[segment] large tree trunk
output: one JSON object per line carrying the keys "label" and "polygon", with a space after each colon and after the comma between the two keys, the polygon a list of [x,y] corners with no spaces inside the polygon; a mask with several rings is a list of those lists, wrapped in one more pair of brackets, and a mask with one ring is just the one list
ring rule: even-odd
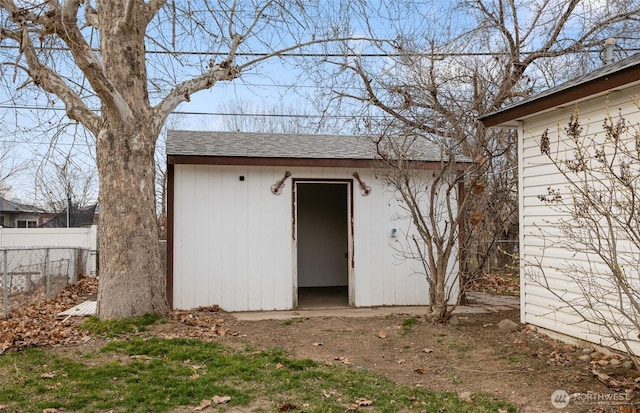
{"label": "large tree trunk", "polygon": [[96,151],[100,182],[99,205],[100,211],[99,240],[100,258],[98,302],[98,315],[103,319],[132,317],[152,313],[165,313],[168,309],[164,274],[162,268],[158,244],[159,237],[155,209],[154,176],[155,172],[154,159],[155,144],[160,131],[154,120],[148,97],[144,37],[147,22],[143,7],[136,8],[129,23],[122,19],[126,5],[125,0],[98,0],[98,9],[102,30],[101,42],[102,62],[101,66],[112,85],[119,85],[119,97],[103,102],[101,110],[101,128],[97,136]]}
{"label": "large tree trunk", "polygon": [[100,132],[97,148],[100,183],[99,206],[100,210],[99,237],[100,276],[98,296],[98,314],[101,319],[122,318],[143,315],[147,313],[165,313],[168,309],[166,295],[165,276],[162,269],[158,245],[158,231],[155,213],[154,180],[154,148],[155,136],[148,126],[140,123],[136,125],[115,125]]}

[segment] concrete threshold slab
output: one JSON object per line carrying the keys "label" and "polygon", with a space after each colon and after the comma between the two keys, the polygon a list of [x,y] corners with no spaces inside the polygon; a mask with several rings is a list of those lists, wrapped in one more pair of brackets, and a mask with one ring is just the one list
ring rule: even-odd
{"label": "concrete threshold slab", "polygon": [[[340,308],[307,309],[271,311],[232,312],[231,315],[240,321],[281,320],[288,320],[298,318],[337,317],[349,318],[364,317],[383,317],[392,315],[409,316],[420,316],[425,314],[429,311],[427,306],[393,306],[391,307],[377,307],[355,308],[344,307]],[[453,314],[469,314],[492,313],[491,309],[481,305],[474,305],[470,306],[458,306],[453,312]]]}

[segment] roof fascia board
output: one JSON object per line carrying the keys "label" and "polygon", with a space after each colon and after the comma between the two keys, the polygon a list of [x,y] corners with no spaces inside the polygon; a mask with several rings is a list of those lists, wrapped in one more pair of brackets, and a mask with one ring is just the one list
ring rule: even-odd
{"label": "roof fascia board", "polygon": [[496,127],[517,127],[516,120],[523,119],[557,107],[574,103],[583,100],[601,95],[620,87],[634,84],[640,82],[640,65],[633,65],[613,73],[607,74],[585,82],[566,88],[557,91],[557,92],[541,96],[539,98],[524,102],[487,115],[479,119],[487,128]]}
{"label": "roof fascia board", "polygon": [[[368,159],[337,159],[333,158],[329,159],[307,158],[277,158],[255,157],[235,157],[213,156],[175,155],[167,155],[167,163],[171,165],[184,164],[198,165],[261,166],[300,167],[335,167],[358,168],[374,168],[381,167],[381,161]],[[414,169],[435,170],[442,169],[443,162],[416,162],[409,162]],[[460,162],[455,165],[454,169],[459,170],[465,170],[472,164]]]}

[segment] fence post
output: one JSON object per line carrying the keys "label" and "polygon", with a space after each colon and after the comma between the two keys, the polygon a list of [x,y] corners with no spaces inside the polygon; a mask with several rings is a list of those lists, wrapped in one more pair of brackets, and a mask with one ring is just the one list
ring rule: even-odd
{"label": "fence post", "polygon": [[49,250],[49,248],[46,248],[45,253],[45,258],[44,263],[43,274],[45,278],[46,286],[45,297],[48,298],[50,297],[51,289],[50,282],[50,278],[48,272]]}
{"label": "fence post", "polygon": [[80,248],[76,248],[71,250],[71,275],[70,284],[75,284],[78,280],[78,268],[77,270],[78,255],[80,252]]}
{"label": "fence post", "polygon": [[4,317],[7,318],[8,316],[8,300],[9,296],[8,287],[8,267],[7,260],[8,252],[5,248],[3,251],[3,297]]}

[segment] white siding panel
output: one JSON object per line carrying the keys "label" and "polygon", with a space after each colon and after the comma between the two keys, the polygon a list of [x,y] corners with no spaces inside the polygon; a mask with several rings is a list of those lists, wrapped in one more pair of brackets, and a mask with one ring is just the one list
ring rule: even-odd
{"label": "white siding panel", "polygon": [[[273,271],[273,268],[263,268],[262,264],[269,264],[268,257],[264,256],[264,252],[266,248],[257,248],[255,252],[246,251],[245,256],[247,263],[247,275],[248,279],[247,292],[247,307],[255,306],[261,309],[266,306],[266,308],[273,307],[273,290],[268,288],[265,295],[262,289],[262,281],[263,283],[262,271],[269,273]],[[265,168],[265,172],[258,174],[253,171],[249,171],[244,175],[247,188],[250,194],[254,194],[257,205],[262,205],[265,207],[259,209],[258,213],[249,213],[247,217],[247,230],[249,235],[258,246],[268,245],[269,240],[263,230],[256,233],[252,229],[259,227],[273,206],[264,200],[264,194],[269,188],[264,179],[265,176],[270,176],[274,173],[272,168]]]}
{"label": "white siding panel", "polygon": [[[547,194],[547,188],[559,189],[565,203],[570,197],[562,176],[550,160],[540,153],[540,138],[547,129],[552,153],[556,159],[571,159],[574,153],[564,131],[572,114],[579,114],[585,140],[600,139],[604,136],[602,124],[606,116],[612,116],[615,120],[620,112],[632,123],[637,124],[640,119],[640,112],[632,100],[640,94],[640,87],[633,87],[569,107],[529,119],[522,123],[519,130],[520,164],[520,232],[522,321],[592,342],[611,345],[600,328],[586,323],[572,310],[532,278],[530,274],[539,274],[538,263],[542,263],[547,280],[556,292],[562,292],[567,300],[579,300],[581,296],[579,288],[571,277],[564,272],[567,267],[573,266],[595,274],[607,274],[607,269],[597,263],[597,258],[591,255],[587,258],[584,254],[575,254],[563,246],[564,239],[558,225],[561,219],[569,219],[551,205],[539,200],[538,196]],[[628,244],[621,244],[619,248],[628,249]]]}
{"label": "white siding panel", "polygon": [[354,248],[353,257],[355,262],[353,279],[354,283],[355,306],[371,306],[375,303],[383,303],[382,292],[380,288],[374,288],[383,284],[382,274],[374,269],[384,269],[385,256],[376,250],[374,245],[371,241],[381,236],[376,232],[376,228],[384,227],[384,225],[376,225],[375,219],[381,215],[376,208],[374,200],[380,196],[381,187],[369,176],[363,174],[360,178],[372,188],[371,195],[363,197],[358,183],[354,181],[353,192],[353,223],[354,229],[353,240]]}
{"label": "white siding panel", "polygon": [[[174,306],[179,309],[216,304],[229,311],[292,309],[294,293],[294,244],[292,239],[293,179],[320,179],[353,181],[353,287],[356,306],[405,305],[423,305],[428,303],[428,285],[426,279],[418,262],[405,259],[398,251],[400,240],[391,236],[393,228],[405,233],[410,230],[410,222],[392,194],[369,169],[298,167],[294,168],[272,167],[181,165],[176,165],[174,171]],[[272,195],[270,188],[288,169],[293,175],[287,179],[281,195]],[[373,191],[365,197],[352,175],[355,171]],[[458,270],[456,262],[451,271]]]}
{"label": "white siding panel", "polygon": [[177,165],[175,173],[174,260],[174,307],[179,308],[189,308],[204,305],[217,304],[228,310],[288,309],[292,307],[291,286],[290,195],[275,196],[270,191],[270,186],[285,173],[273,168],[255,168],[231,166],[193,166]]}
{"label": "white siding panel", "polygon": [[175,166],[175,176],[180,178],[175,185],[175,200],[174,225],[175,229],[174,240],[174,251],[179,251],[179,253],[174,255],[174,268],[179,270],[175,272],[179,275],[179,282],[174,283],[174,306],[178,308],[185,308],[196,307],[194,290],[187,287],[195,284],[195,255],[186,235],[190,233],[195,223],[195,216],[192,206],[195,202],[194,198],[195,190],[194,179],[195,169],[187,167]]}
{"label": "white siding panel", "polygon": [[[202,218],[209,216],[208,203],[198,199],[198,195],[197,188],[207,187],[209,179],[211,166],[194,170],[193,190],[193,214],[189,219],[193,226],[192,228],[199,228],[203,223],[207,223],[209,230],[200,232],[201,236],[198,242],[193,245],[193,263],[195,265],[197,257],[207,256],[209,254],[210,238],[211,229],[207,221],[203,222]],[[193,271],[193,285],[198,285],[198,288],[193,289],[194,299],[197,306],[205,306],[209,304],[209,291],[212,281],[210,274],[196,267]],[[207,190],[202,195],[207,195]]]}

